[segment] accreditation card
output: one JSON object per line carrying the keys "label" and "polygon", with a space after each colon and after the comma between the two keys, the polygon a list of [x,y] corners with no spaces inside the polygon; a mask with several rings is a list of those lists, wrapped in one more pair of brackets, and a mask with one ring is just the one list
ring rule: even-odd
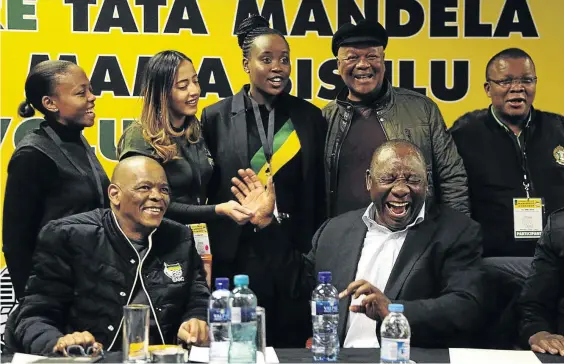
{"label": "accreditation card", "polygon": [[541,198],[514,198],[513,201],[514,227],[514,238],[519,239],[534,239],[540,237],[543,229],[543,204]]}

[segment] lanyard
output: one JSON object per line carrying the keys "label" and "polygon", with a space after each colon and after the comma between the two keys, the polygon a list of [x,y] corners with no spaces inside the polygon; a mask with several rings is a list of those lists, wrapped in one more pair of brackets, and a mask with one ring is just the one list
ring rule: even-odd
{"label": "lanyard", "polygon": [[[528,162],[527,160],[526,145],[525,140],[526,142],[527,135],[532,116],[532,112],[530,110],[528,118],[524,128],[521,131],[519,135],[517,135],[509,128],[505,124],[499,120],[494,111],[492,106],[490,106],[490,111],[494,118],[501,127],[505,130],[516,145],[518,151],[521,155],[520,162],[523,175],[523,185],[527,198],[530,198],[530,194],[534,192],[533,188],[532,183],[529,178]],[[524,138],[523,144],[521,147],[520,136],[522,134]]]}
{"label": "lanyard", "polygon": [[530,198],[530,192],[532,192],[532,185],[528,177],[529,173],[528,172],[528,164],[526,150],[526,146],[523,146],[522,156],[523,164],[522,162],[523,180],[523,186],[525,190],[527,198]]}
{"label": "lanyard", "polygon": [[[249,97],[251,101],[253,108],[255,119],[261,142],[267,163],[268,164],[267,175],[271,174],[271,161],[273,154],[274,124],[275,113],[275,109],[273,108],[269,111],[268,128],[268,138],[265,132],[263,123],[258,104],[252,97]],[[290,218],[290,215],[285,213],[279,213],[278,210],[276,201],[275,200],[274,215],[279,223],[284,219]]]}
{"label": "lanyard", "polygon": [[[86,149],[86,153],[88,161],[94,175],[97,190],[98,194],[100,207],[104,207],[104,195],[102,190],[102,186],[99,174],[95,166],[95,162],[93,159],[93,154],[90,146],[82,134],[81,135],[81,139],[83,144]],[[71,163],[79,172],[84,178],[87,178],[87,175],[83,169],[74,161],[66,150],[62,146],[62,141],[49,125],[45,125],[45,130],[49,136],[55,143],[60,150]]]}
{"label": "lanyard", "polygon": [[269,114],[268,125],[268,137],[266,134],[262,120],[258,104],[255,100],[250,97],[253,108],[255,119],[261,142],[265,156],[268,166],[268,173],[272,172],[271,171],[270,165],[273,152],[274,127],[274,120],[275,112],[274,108],[270,110]]}
{"label": "lanyard", "polygon": [[[518,151],[521,155],[520,161],[523,178],[523,185],[527,198],[531,198],[531,193],[534,193],[532,182],[529,177],[530,174],[528,166],[528,162],[526,149],[526,145],[525,141],[521,147],[519,137],[512,132],[508,130],[508,134],[513,140],[516,146]],[[525,140],[528,129],[527,125],[522,131],[523,135]]]}
{"label": "lanyard", "polygon": [[[512,132],[508,130],[508,134],[512,139],[515,146],[520,154],[520,164],[523,177],[523,185],[527,198],[530,198],[531,193],[533,193],[533,187],[529,177],[529,173],[527,156],[526,149],[526,143],[522,146],[520,146],[519,138]],[[526,133],[527,131],[525,128],[521,133]]]}

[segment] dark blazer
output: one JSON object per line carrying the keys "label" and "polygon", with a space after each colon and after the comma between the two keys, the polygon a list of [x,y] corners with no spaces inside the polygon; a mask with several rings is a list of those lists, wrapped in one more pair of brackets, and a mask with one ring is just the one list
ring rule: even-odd
{"label": "dark blazer", "polygon": [[521,293],[519,307],[521,316],[520,329],[520,344],[526,348],[530,347],[528,341],[531,336],[541,331],[546,331],[556,334],[564,335],[564,213],[564,209],[558,209],[550,215],[541,237],[536,245],[536,250],[529,276]]}
{"label": "dark blazer", "polygon": [[[440,212],[438,208],[427,212],[424,221],[410,229],[395,264],[383,293],[394,303],[401,303],[412,330],[411,345],[421,347],[437,347],[468,346],[468,337],[480,321],[483,302],[480,233],[480,226],[461,212],[443,206]],[[287,269],[298,272],[294,280],[295,295],[311,295],[319,271],[332,271],[333,285],[341,292],[354,280],[367,229],[362,219],[365,209],[345,213],[329,220],[317,231],[313,240],[313,247],[307,256],[302,256],[301,269]],[[339,301],[339,336],[342,345],[345,338],[351,297]]]}
{"label": "dark blazer", "polygon": [[[326,123],[321,114],[321,110],[308,102],[285,93],[280,95],[277,103],[285,108],[289,114],[301,144],[302,162],[302,179],[304,183],[301,190],[295,192],[303,195],[299,221],[300,230],[297,239],[291,244],[304,253],[310,250],[312,237],[325,218],[323,151],[326,132]],[[248,153],[246,112],[253,113],[252,109],[245,110],[244,94],[249,89],[247,84],[238,93],[204,109],[202,115],[203,135],[215,164],[213,177],[208,190],[208,204],[215,204],[228,201],[234,198],[231,189],[231,178],[237,176],[238,169],[250,167],[250,157]],[[242,227],[230,220],[225,219],[208,224],[214,262],[231,263],[236,255]]]}

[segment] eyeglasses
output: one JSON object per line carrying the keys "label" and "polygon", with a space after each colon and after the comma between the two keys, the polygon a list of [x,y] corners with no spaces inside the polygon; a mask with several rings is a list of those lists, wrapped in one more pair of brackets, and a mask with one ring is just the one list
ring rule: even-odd
{"label": "eyeglasses", "polygon": [[493,82],[501,87],[506,88],[510,87],[514,84],[520,84],[524,86],[530,86],[536,83],[536,82],[538,78],[536,77],[526,77],[522,78],[510,78],[502,80],[499,80],[487,79],[488,82]]}
{"label": "eyeglasses", "polygon": [[359,59],[364,58],[365,61],[369,63],[374,63],[380,60],[382,58],[378,55],[374,54],[369,54],[365,56],[352,55],[345,57],[339,58],[341,62],[342,62],[348,65],[356,64],[361,60]]}

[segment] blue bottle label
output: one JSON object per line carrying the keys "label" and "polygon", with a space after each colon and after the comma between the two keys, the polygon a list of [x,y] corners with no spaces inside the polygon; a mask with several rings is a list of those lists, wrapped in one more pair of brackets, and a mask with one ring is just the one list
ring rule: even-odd
{"label": "blue bottle label", "polygon": [[221,308],[210,308],[209,311],[209,319],[210,323],[222,323],[229,322],[231,321],[231,317],[230,312],[228,309]]}
{"label": "blue bottle label", "polygon": [[243,308],[241,311],[241,322],[249,322],[256,321],[256,308]]}
{"label": "blue bottle label", "polygon": [[312,315],[329,315],[338,314],[338,303],[335,301],[312,301]]}

